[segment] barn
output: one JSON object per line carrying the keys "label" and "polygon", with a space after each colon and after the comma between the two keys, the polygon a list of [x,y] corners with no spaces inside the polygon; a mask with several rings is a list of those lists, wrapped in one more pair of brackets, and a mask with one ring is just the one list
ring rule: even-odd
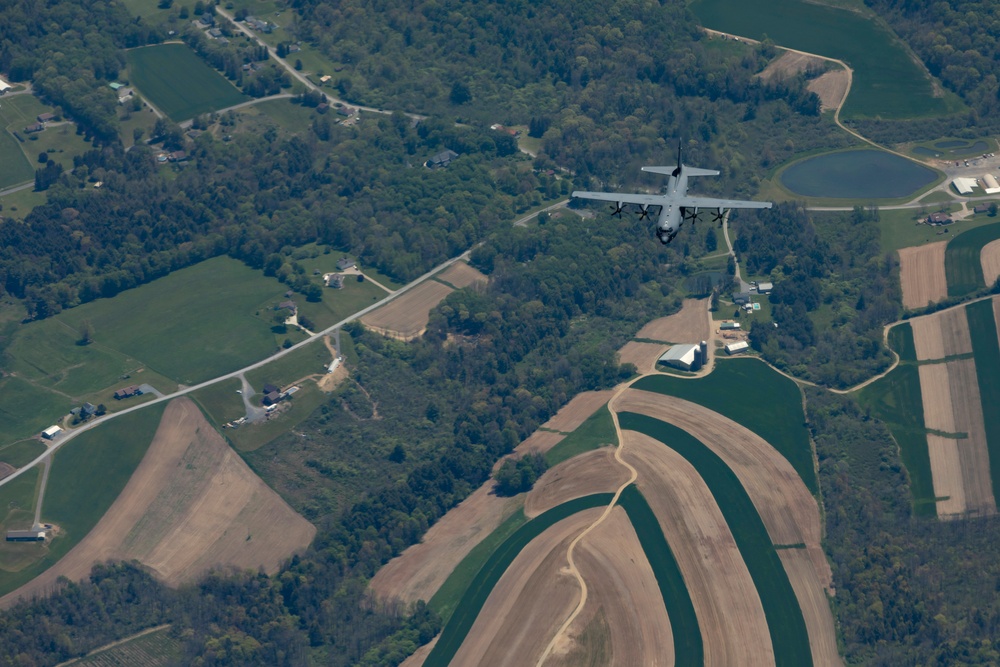
{"label": "barn", "polygon": [[659,362],[684,370],[689,371],[697,370],[701,364],[701,357],[699,345],[694,344],[674,345],[659,358]]}

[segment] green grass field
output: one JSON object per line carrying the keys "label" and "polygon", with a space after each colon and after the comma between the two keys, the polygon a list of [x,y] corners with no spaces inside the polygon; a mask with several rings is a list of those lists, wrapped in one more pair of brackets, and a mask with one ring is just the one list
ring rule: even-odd
{"label": "green grass field", "polygon": [[235,105],[250,100],[227,80],[201,60],[190,48],[183,44],[170,43],[128,50],[127,57],[131,81],[137,89],[157,107],[174,121],[179,122],[201,114]]}
{"label": "green grass field", "polygon": [[281,128],[289,132],[300,132],[311,126],[314,109],[298,104],[294,104],[290,99],[279,99],[259,103],[253,107],[262,115],[274,120]]}
{"label": "green grass field", "polygon": [[19,142],[8,132],[4,131],[0,133],[0,189],[14,186],[34,179],[34,168],[25,158],[21,150]]}
{"label": "green grass field", "polygon": [[544,455],[547,463],[551,467],[585,452],[605,446],[616,446],[617,438],[612,417],[606,404],[599,409],[570,434],[557,444]]}
{"label": "green grass field", "polygon": [[222,425],[245,415],[245,407],[241,395],[236,392],[242,387],[242,383],[237,377],[214,384],[191,393],[190,397],[198,403],[209,420],[217,428],[221,429]]}
{"label": "green grass field", "polygon": [[29,463],[39,456],[47,449],[45,445],[37,440],[33,439],[29,439],[8,444],[0,448],[0,460],[15,467],[21,467]]}
{"label": "green grass field", "polygon": [[5,398],[0,403],[0,444],[8,444],[37,434],[66,415],[73,406],[73,401],[69,398],[33,384],[19,377],[8,375],[0,380],[0,394]]}
{"label": "green grass field", "polygon": [[45,496],[42,502],[42,521],[57,524],[63,533],[48,545],[38,545],[32,563],[14,572],[0,571],[0,594],[6,594],[41,573],[61,558],[93,528],[119,495],[147,450],[158,426],[165,404],[161,403],[116,419],[80,435],[57,452],[53,460]]}
{"label": "green grass field", "polygon": [[[34,518],[33,511],[35,504],[39,479],[39,468],[32,468],[0,488],[0,531],[30,528]],[[13,543],[4,541],[0,543],[0,580],[6,573],[13,574],[26,567],[46,552],[45,545],[26,543]]]}
{"label": "green grass field", "polygon": [[794,382],[774,371],[760,360],[744,359],[719,359],[711,375],[696,380],[682,379],[665,376],[653,376],[641,379],[634,384],[634,388],[675,396],[707,407],[739,423],[766,440],[790,462],[812,493],[817,493],[817,487],[812,448],[805,422],[800,391]]}
{"label": "green grass field", "polygon": [[797,0],[695,0],[690,7],[706,27],[757,39],[768,37],[778,45],[843,60],[854,69],[853,86],[841,115],[851,118],[870,118],[899,119],[937,116],[962,111],[965,105],[951,92],[936,98],[930,76],[918,65],[898,38],[867,12],[852,12]]}
{"label": "green grass field", "polygon": [[447,667],[464,640],[491,591],[514,559],[528,543],[557,522],[586,509],[604,506],[610,503],[614,494],[596,494],[572,500],[554,508],[522,525],[493,552],[462,595],[448,621],[445,625],[434,648],[424,662],[424,667]]}
{"label": "green grass field", "polygon": [[[1000,238],[1000,223],[993,222],[984,226],[969,230],[954,237],[948,244],[945,257],[945,268],[949,296],[963,296],[986,286],[979,255],[984,245]],[[991,221],[995,219],[986,218]]]}
{"label": "green grass field", "polygon": [[684,431],[667,423],[642,415],[621,412],[619,419],[622,428],[638,431],[656,439],[680,454],[694,466],[711,491],[731,531],[760,597],[770,633],[777,666],[800,667],[813,664],[806,626],[796,597],[784,568],[770,539],[766,528],[750,498],[731,469],[705,445]]}
{"label": "green grass field", "polygon": [[990,469],[993,492],[998,505],[1000,505],[1000,412],[997,408],[1000,403],[1000,344],[998,338],[992,299],[968,305],[966,309],[975,361],[990,463]]}
{"label": "green grass field", "polygon": [[919,516],[936,516],[936,509],[924,420],[922,401],[917,364],[902,363],[887,375],[859,391],[857,397],[860,404],[870,410],[888,426],[900,449],[902,460],[909,474],[915,511]]}
{"label": "green grass field", "polygon": [[[35,116],[54,109],[46,107],[32,95],[22,94],[0,98],[0,129],[5,130],[0,132],[0,189],[13,186],[34,179],[35,162],[27,157],[30,150],[29,135],[23,132],[23,128],[36,122]],[[13,136],[14,132],[18,133],[25,142],[20,142]],[[36,156],[39,151],[35,151]]]}
{"label": "green grass field", "polygon": [[324,287],[322,302],[312,303],[301,297],[296,298],[300,314],[304,315],[312,321],[317,330],[321,330],[330,326],[388,296],[389,294],[369,281],[359,282],[349,275],[345,280],[343,289],[337,289]]}
{"label": "green grass field", "polygon": [[696,613],[680,569],[659,524],[658,520],[641,493],[634,485],[629,485],[620,497],[619,503],[626,511],[656,578],[669,616],[674,645],[674,665],[700,665],[704,663],[704,647]]}
{"label": "green grass field", "polygon": [[33,186],[28,188],[0,197],[0,205],[2,205],[2,210],[0,213],[4,218],[9,218],[21,220],[37,206],[43,204],[47,201],[47,191],[35,192]]}
{"label": "green grass field", "polygon": [[912,328],[909,323],[903,323],[895,326],[888,332],[888,341],[890,348],[898,354],[901,362],[916,362],[917,360],[915,345]]}
{"label": "green grass field", "polygon": [[[283,387],[306,376],[316,374],[322,374],[333,359],[331,354],[322,340],[317,337],[310,343],[280,358],[270,362],[263,366],[247,372],[246,376],[256,392],[260,393],[262,386],[266,383],[271,383]],[[347,338],[347,334],[342,334],[341,339]]]}

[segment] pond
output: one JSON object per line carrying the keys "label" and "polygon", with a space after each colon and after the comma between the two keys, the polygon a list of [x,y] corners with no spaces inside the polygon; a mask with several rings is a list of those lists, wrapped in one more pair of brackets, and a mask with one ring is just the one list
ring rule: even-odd
{"label": "pond", "polygon": [[933,170],[891,153],[870,149],[861,149],[821,155],[804,160],[789,167],[782,172],[780,179],[783,186],[796,194],[809,197],[856,199],[866,200],[899,198],[908,196],[936,180],[937,174]]}
{"label": "pond", "polygon": [[913,147],[912,152],[918,155],[933,157],[947,157],[951,158],[962,157],[973,155],[980,155],[987,152],[989,149],[987,142],[980,140],[973,143],[963,140],[944,140],[932,144],[933,148],[928,148],[924,146]]}

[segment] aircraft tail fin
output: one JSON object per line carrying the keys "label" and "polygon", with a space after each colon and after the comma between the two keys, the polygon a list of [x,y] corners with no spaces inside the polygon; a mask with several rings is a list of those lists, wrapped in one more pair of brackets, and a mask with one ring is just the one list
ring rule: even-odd
{"label": "aircraft tail fin", "polygon": [[[691,167],[684,165],[683,172],[689,176],[714,176],[719,175],[719,171]],[[676,166],[647,166],[642,168],[642,171],[659,174],[669,175],[673,175],[677,168]]]}

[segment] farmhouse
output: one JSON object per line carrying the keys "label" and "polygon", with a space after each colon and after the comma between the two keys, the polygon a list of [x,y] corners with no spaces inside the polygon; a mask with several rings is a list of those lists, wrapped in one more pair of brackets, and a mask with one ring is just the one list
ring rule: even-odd
{"label": "farmhouse", "polygon": [[345,256],[337,261],[336,266],[337,271],[345,271],[357,267],[356,261],[349,257]]}
{"label": "farmhouse", "polygon": [[750,302],[751,296],[749,292],[736,292],[732,294],[732,297],[734,304],[739,305],[745,304]]}
{"label": "farmhouse", "polygon": [[739,322],[729,321],[723,321],[720,326],[720,330],[724,331],[735,330],[739,330],[741,327]]}
{"label": "farmhouse", "polygon": [[325,276],[326,284],[329,288],[330,287],[337,289],[342,289],[344,282],[344,276],[340,274],[334,273],[330,273]]}
{"label": "farmhouse", "polygon": [[659,362],[684,370],[696,370],[701,364],[701,351],[699,345],[693,344],[674,345],[659,358]]}
{"label": "farmhouse", "polygon": [[265,394],[262,400],[263,405],[270,406],[275,404],[281,400],[281,394],[277,391],[273,391]]}
{"label": "farmhouse", "polygon": [[745,352],[749,349],[749,344],[745,341],[740,341],[725,345],[725,349],[726,353],[730,355],[739,354]]}
{"label": "farmhouse", "polygon": [[64,429],[56,425],[54,425],[49,427],[42,431],[42,437],[50,440],[56,438],[54,437]]}
{"label": "farmhouse", "polygon": [[25,127],[23,131],[28,134],[38,132],[44,131],[44,125],[37,122],[33,124]]}
{"label": "farmhouse", "polygon": [[459,154],[449,149],[447,149],[431,157],[425,164],[428,168],[443,168],[448,166],[450,162],[459,157]]}
{"label": "farmhouse", "polygon": [[115,400],[120,400],[142,394],[142,392],[138,385],[132,385],[115,391],[114,396]]}
{"label": "farmhouse", "polygon": [[50,122],[56,118],[55,114],[50,112],[46,112],[48,113],[44,113],[37,115],[36,120],[40,123]]}
{"label": "farmhouse", "polygon": [[927,217],[926,222],[927,224],[935,226],[952,224],[953,221],[949,213],[941,211],[943,212],[936,212],[932,213]]}
{"label": "farmhouse", "polygon": [[46,534],[44,529],[38,527],[34,527],[29,530],[8,530],[6,534],[6,541],[13,542],[39,542],[45,540]]}

